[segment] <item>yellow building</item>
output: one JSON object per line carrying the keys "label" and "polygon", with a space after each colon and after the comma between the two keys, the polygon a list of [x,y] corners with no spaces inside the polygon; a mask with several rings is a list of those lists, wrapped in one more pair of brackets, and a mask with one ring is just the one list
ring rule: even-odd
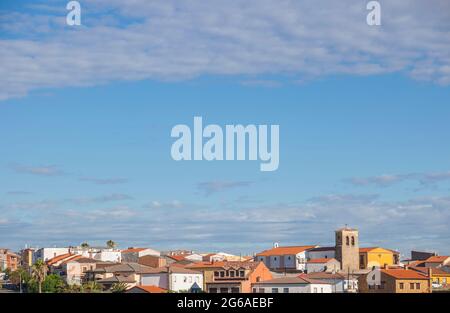
{"label": "yellow building", "polygon": [[399,265],[399,253],[395,251],[378,247],[373,247],[369,248],[360,248],[359,253],[359,257],[360,269],[384,268],[386,266],[392,266]]}

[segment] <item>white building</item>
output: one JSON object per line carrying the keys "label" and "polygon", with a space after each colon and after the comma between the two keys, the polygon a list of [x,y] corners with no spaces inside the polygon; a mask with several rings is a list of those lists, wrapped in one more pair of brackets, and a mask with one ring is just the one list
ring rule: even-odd
{"label": "white building", "polygon": [[153,273],[146,273],[141,275],[140,285],[147,286],[157,286],[161,288],[175,292],[190,291],[190,292],[195,291],[202,290],[203,282],[203,273],[179,267],[174,266],[169,268],[165,267],[163,268],[155,269]]}
{"label": "white building", "polygon": [[41,260],[45,262],[56,257],[70,253],[69,252],[69,248],[41,248],[34,252],[34,260]]}
{"label": "white building", "polygon": [[252,286],[253,293],[333,293],[333,285],[330,283],[318,281],[311,280],[307,280],[299,277],[284,277],[262,282],[254,283]]}
{"label": "white building", "polygon": [[270,270],[275,271],[306,271],[306,265],[308,260],[307,255],[308,251],[315,248],[317,246],[304,246],[282,247],[275,246],[273,249],[267,250],[260,253],[256,255],[255,260],[264,263]]}
{"label": "white building", "polygon": [[336,251],[335,247],[317,247],[315,248],[307,251],[307,257],[309,260],[312,259],[331,259],[336,257]]}
{"label": "white building", "polygon": [[333,285],[333,293],[356,293],[358,290],[358,277],[354,275],[350,275],[342,273],[318,272],[313,273],[303,274],[300,277],[307,280],[319,281]]}

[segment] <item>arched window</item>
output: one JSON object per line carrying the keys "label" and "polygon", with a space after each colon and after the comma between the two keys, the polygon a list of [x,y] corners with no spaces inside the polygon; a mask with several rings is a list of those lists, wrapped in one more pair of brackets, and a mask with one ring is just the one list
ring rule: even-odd
{"label": "arched window", "polygon": [[348,235],[346,238],[346,245],[349,246],[350,244],[350,239]]}
{"label": "arched window", "polygon": [[355,246],[355,238],[356,237],[352,236],[352,246]]}

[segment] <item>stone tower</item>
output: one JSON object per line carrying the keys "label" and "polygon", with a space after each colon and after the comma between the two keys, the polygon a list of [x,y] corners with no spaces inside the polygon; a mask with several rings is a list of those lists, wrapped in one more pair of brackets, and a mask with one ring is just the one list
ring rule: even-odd
{"label": "stone tower", "polygon": [[353,272],[359,270],[359,233],[357,229],[353,229],[346,227],[336,231],[336,258],[341,264],[341,268],[343,271],[352,273]]}

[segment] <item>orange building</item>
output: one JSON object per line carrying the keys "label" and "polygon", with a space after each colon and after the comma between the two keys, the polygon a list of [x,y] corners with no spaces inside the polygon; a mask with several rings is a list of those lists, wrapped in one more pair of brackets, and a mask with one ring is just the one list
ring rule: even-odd
{"label": "orange building", "polygon": [[12,252],[8,249],[0,249],[0,271],[6,270],[7,269],[11,271],[16,271],[18,268],[20,261],[20,256]]}
{"label": "orange building", "polygon": [[187,268],[203,272],[204,278],[204,290],[210,293],[252,293],[252,284],[273,279],[272,275],[263,262],[239,262],[235,261],[229,262],[204,262],[193,264]]}

